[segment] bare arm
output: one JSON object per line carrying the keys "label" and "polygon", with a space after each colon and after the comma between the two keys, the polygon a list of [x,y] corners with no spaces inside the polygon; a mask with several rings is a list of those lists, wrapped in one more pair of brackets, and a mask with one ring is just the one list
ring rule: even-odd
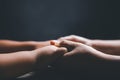
{"label": "bare arm", "polygon": [[13,77],[20,76],[18,75],[24,74],[30,71],[34,68],[34,60],[35,56],[31,56],[34,54],[30,54],[32,53],[26,51],[22,51],[22,52],[11,53],[7,54],[8,53],[4,54],[0,54],[0,69],[1,73],[0,74],[4,75],[4,77]]}
{"label": "bare arm", "polygon": [[70,35],[72,36],[68,36],[60,38],[60,40],[68,40],[77,42],[85,44],[90,46],[98,50],[108,54],[120,55],[120,40],[95,40],[89,39],[82,37],[74,35]]}
{"label": "bare arm", "polygon": [[101,59],[111,61],[120,61],[120,56],[108,54],[101,52],[91,47],[84,44],[70,41],[65,40],[60,43],[61,45],[62,46],[67,47],[73,50],[63,55],[66,56],[71,56],[77,54],[89,54],[89,56],[93,56],[99,59]]}
{"label": "bare arm", "polygon": [[46,67],[47,67],[47,65],[51,64],[56,58],[61,56],[62,55],[66,52],[66,49],[64,48],[58,48],[54,46],[49,46],[41,48],[31,51],[24,51],[12,53],[6,54],[8,53],[0,54],[0,76],[3,75],[3,76],[8,78],[12,77],[16,77],[22,75],[26,73],[35,70],[33,69],[38,69],[38,68],[42,69]]}
{"label": "bare arm", "polygon": [[91,42],[91,46],[98,50],[109,54],[120,55],[120,40],[92,40]]}
{"label": "bare arm", "polygon": [[31,50],[42,47],[49,45],[49,41],[40,42],[34,41],[19,41],[5,40],[0,40],[0,53],[7,53],[11,52],[22,51]]}

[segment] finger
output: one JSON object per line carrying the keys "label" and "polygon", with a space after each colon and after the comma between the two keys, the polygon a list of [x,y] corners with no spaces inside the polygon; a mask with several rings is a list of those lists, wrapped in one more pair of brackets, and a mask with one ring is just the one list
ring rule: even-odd
{"label": "finger", "polygon": [[57,48],[59,47],[53,46],[49,46],[35,50],[34,51],[35,54],[37,54],[37,56],[47,56],[47,57],[52,59],[53,57],[53,59],[58,57],[62,55],[67,52],[67,49],[63,47]]}
{"label": "finger", "polygon": [[56,59],[57,59],[62,56],[67,52],[67,49],[63,47],[59,48],[55,46],[49,46],[35,50],[34,51],[34,52],[36,55],[37,53],[36,58],[39,66],[40,63],[40,67],[38,68],[43,68],[44,66],[48,67],[46,66],[49,65],[56,61]]}
{"label": "finger", "polygon": [[65,40],[64,40],[60,42],[60,46],[65,47],[68,49],[68,52],[72,51],[74,49],[78,46],[79,46],[79,43],[71,41]]}
{"label": "finger", "polygon": [[74,40],[73,36],[71,35],[69,36],[67,36],[59,38],[58,40]]}
{"label": "finger", "polygon": [[63,41],[61,40],[68,40],[78,42],[85,44],[89,44],[87,43],[91,41],[90,40],[86,38],[79,36],[73,35],[69,35],[71,36],[62,37],[57,40]]}
{"label": "finger", "polygon": [[49,63],[47,63],[51,66],[55,64],[58,60],[60,60],[67,51],[67,48],[61,47],[62,48],[58,48],[51,56],[51,57],[48,58]]}
{"label": "finger", "polygon": [[58,57],[64,55],[66,52],[67,54],[67,48],[63,47],[58,48],[55,52],[54,55],[54,56]]}
{"label": "finger", "polygon": [[51,39],[50,44],[55,46],[58,47],[60,46],[60,41],[56,40],[52,40]]}
{"label": "finger", "polygon": [[73,51],[68,52],[63,55],[65,57],[69,57],[75,54],[75,50],[71,50]]}
{"label": "finger", "polygon": [[50,50],[51,51],[56,51],[58,47],[51,45],[49,46],[47,46],[33,50],[33,51],[38,53],[44,51],[42,52]]}
{"label": "finger", "polygon": [[73,35],[69,35],[71,36],[67,36],[59,38],[59,40],[69,40],[74,41],[78,41],[79,37],[80,36]]}
{"label": "finger", "polygon": [[64,40],[60,42],[60,46],[67,47],[74,47],[78,46],[79,43],[71,41],[65,40]]}

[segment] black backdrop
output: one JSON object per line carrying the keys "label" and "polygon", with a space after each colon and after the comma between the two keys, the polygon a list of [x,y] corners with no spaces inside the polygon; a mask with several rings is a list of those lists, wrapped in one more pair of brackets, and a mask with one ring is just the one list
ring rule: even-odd
{"label": "black backdrop", "polygon": [[[120,39],[120,23],[119,25],[120,12],[119,7],[120,9],[119,0],[0,0],[0,39],[4,39],[21,40],[42,40],[55,39],[59,37],[68,35],[73,34],[74,34],[90,38],[109,39]],[[119,76],[119,66],[114,65],[106,66],[108,65],[104,66],[107,68],[104,69],[110,68],[107,73],[101,72],[105,77],[108,72],[108,76],[111,74],[113,76],[114,73],[117,73]],[[94,68],[89,72],[89,77],[94,76],[96,73],[93,76],[92,70],[95,71]],[[88,78],[88,76],[84,70],[84,74],[82,76],[86,78],[86,75]],[[51,79],[51,76],[55,77],[57,75],[50,75],[48,72],[49,77],[46,80],[50,77]],[[71,78],[68,71],[68,73],[64,73],[69,75],[66,75]],[[99,70],[103,69],[101,67],[101,66],[97,67],[101,69],[97,69]],[[46,74],[45,72],[45,76],[43,76],[45,79]],[[77,76],[81,76],[81,74]],[[73,73],[73,74],[77,75],[74,73]]]}
{"label": "black backdrop", "polygon": [[120,38],[120,34],[119,27],[120,26],[119,21],[120,16],[119,13],[120,13],[119,10],[120,7],[118,3],[119,3],[119,0],[118,1],[108,0],[0,0],[0,39],[4,39],[23,40],[42,40],[55,39],[61,36],[65,36],[67,35],[74,34],[90,38],[110,39],[118,39]]}

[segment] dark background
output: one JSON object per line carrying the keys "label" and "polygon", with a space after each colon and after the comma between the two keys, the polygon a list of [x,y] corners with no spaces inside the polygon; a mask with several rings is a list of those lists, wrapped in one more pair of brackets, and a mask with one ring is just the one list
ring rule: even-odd
{"label": "dark background", "polygon": [[[36,41],[43,40],[56,39],[62,36],[70,35],[73,34],[90,38],[107,39],[120,39],[120,26],[119,22],[120,16],[120,9],[119,0],[0,0],[0,39],[22,40],[38,40]],[[81,73],[77,74],[77,72],[69,72],[69,71],[65,73],[63,69],[62,75],[64,73],[66,77],[70,79],[67,80],[73,79],[73,80],[82,77],[89,79],[95,77],[99,80],[104,80],[99,78],[101,77],[101,76],[105,77],[107,73],[107,78],[113,76],[113,80],[116,80],[116,75],[120,74],[119,66],[114,63],[115,64],[105,64],[105,63],[95,67],[94,65],[88,70],[87,71],[85,67],[82,68]],[[44,80],[48,80],[48,78],[52,78],[49,80],[64,80],[64,75],[61,77],[59,70],[57,75],[52,69],[52,73],[51,71],[47,71],[47,75],[46,72],[42,75]],[[72,78],[70,77],[75,76]],[[95,71],[98,70],[100,71]]]}
{"label": "dark background", "polygon": [[55,39],[59,37],[68,35],[73,34],[74,34],[90,38],[109,39],[119,39],[120,37],[120,33],[119,29],[120,25],[119,23],[120,13],[119,7],[120,9],[119,0],[72,0],[0,0],[0,39],[4,39],[21,40],[42,40]]}

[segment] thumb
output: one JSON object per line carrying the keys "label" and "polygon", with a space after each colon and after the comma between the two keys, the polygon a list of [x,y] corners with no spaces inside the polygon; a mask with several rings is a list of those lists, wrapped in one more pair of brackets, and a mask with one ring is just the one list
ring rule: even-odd
{"label": "thumb", "polygon": [[63,56],[67,51],[67,49],[63,47],[58,48],[60,47],[58,47],[53,46],[49,46],[42,48],[41,48],[33,51],[37,54],[36,58],[37,62],[38,65],[41,65],[37,67],[39,67],[39,69],[41,69],[45,67],[47,67],[47,65],[50,65],[56,61],[57,58],[58,60],[58,58]]}
{"label": "thumb", "polygon": [[47,62],[48,60],[47,64],[51,66],[52,66],[59,60],[63,57],[66,52],[67,54],[67,48],[63,47],[59,47],[61,48],[57,48],[55,52],[53,52],[51,56],[47,58]]}
{"label": "thumb", "polygon": [[64,40],[60,42],[60,46],[65,47],[68,49],[68,52],[72,51],[74,49],[78,46],[79,46],[80,43],[71,41],[65,40]]}
{"label": "thumb", "polygon": [[49,65],[53,66],[58,62],[60,62],[58,61],[62,59],[61,58],[65,55],[63,54],[67,53],[67,48],[63,47],[58,48],[55,52],[53,57],[52,55],[51,61],[51,64]]}
{"label": "thumb", "polygon": [[67,51],[67,48],[63,47],[58,48],[55,52],[54,55],[57,57],[64,55]]}

